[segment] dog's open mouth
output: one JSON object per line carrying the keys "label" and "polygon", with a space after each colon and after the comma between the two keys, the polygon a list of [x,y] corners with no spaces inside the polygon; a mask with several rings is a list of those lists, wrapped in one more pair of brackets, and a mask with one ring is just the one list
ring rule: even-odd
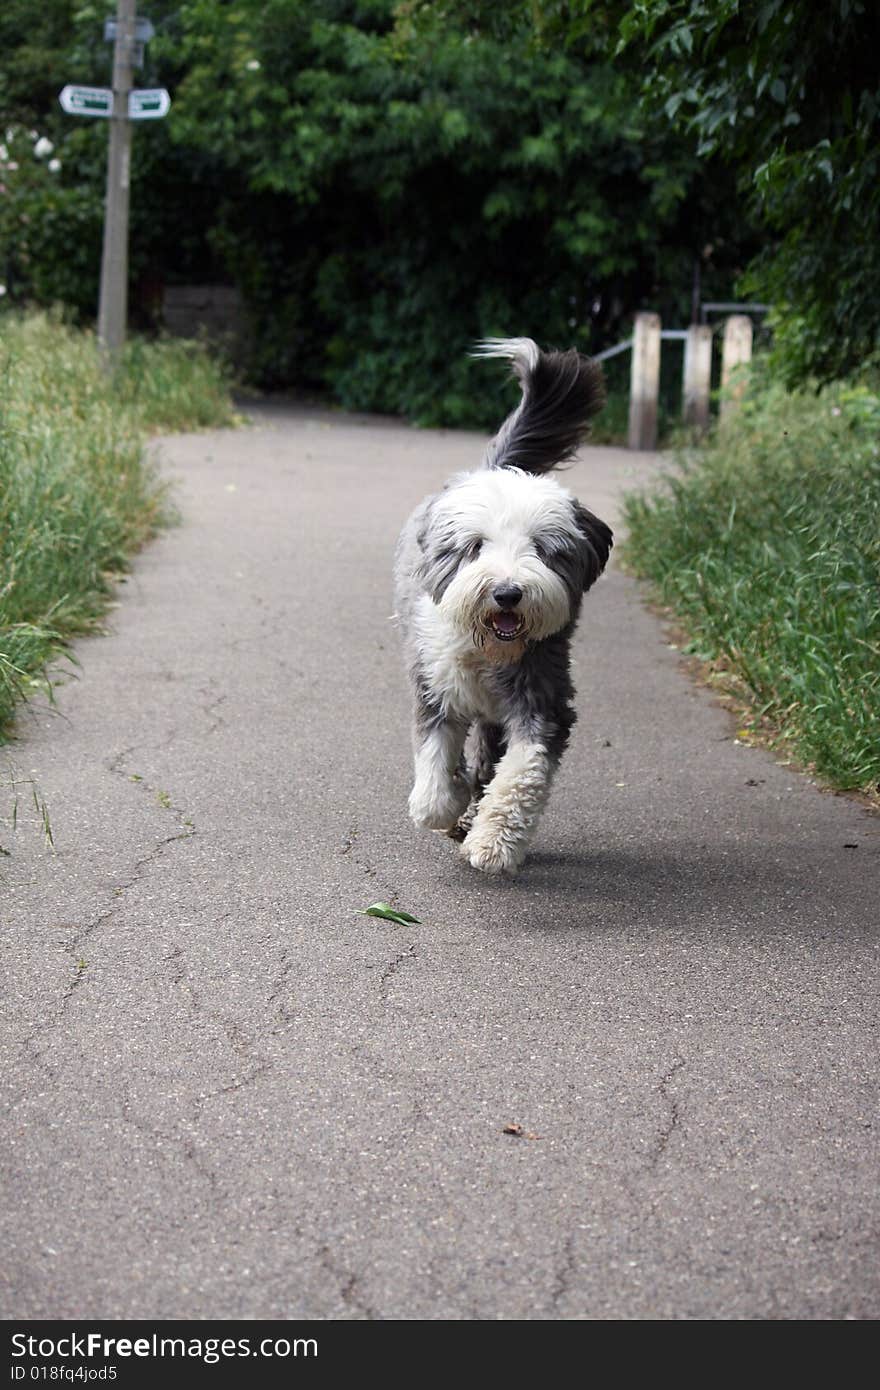
{"label": "dog's open mouth", "polygon": [[526,626],[525,622],[519,614],[509,611],[497,611],[490,613],[487,617],[487,624],[496,639],[503,642],[515,641],[524,634]]}

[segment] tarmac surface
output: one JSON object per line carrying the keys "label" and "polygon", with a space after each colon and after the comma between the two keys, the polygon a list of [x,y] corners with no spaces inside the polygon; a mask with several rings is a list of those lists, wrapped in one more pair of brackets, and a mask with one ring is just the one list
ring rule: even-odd
{"label": "tarmac surface", "polygon": [[[408,510],[452,471],[479,463],[481,438],[311,410],[262,408],[251,428],[163,440],[162,466],[174,483],[182,521],[140,554],[104,636],[77,643],[78,671],[59,691],[57,711],[31,706],[6,754],[20,781],[18,828],[2,830],[3,1125],[0,1311],[5,1318],[626,1319],[874,1319],[880,1313],[877,1038],[880,820],[736,738],[736,723],[690,677],[634,583],[614,564],[587,598],[575,646],[580,718],[527,865],[515,879],[490,880],[467,867],[451,841],[409,825],[409,701],[390,613],[390,553]],[[657,457],[594,447],[562,480],[613,525],[622,492],[656,473]],[[33,778],[50,811],[56,849],[45,848],[25,780]],[[390,900],[422,920],[406,929],[355,910]]]}

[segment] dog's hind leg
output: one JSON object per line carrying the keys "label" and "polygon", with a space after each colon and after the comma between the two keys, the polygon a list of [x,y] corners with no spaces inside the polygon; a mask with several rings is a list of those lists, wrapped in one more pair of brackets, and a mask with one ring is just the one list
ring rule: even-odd
{"label": "dog's hind leg", "polygon": [[485,789],[494,776],[496,766],[504,752],[505,742],[503,729],[498,725],[476,720],[469,730],[464,749],[465,776],[471,791],[470,803],[456,824],[449,832],[451,838],[463,841],[471,829]]}
{"label": "dog's hind leg", "polygon": [[414,730],[415,766],[415,781],[409,800],[409,813],[414,823],[422,829],[448,830],[455,825],[470,800],[471,791],[460,766],[468,726],[467,721],[448,716],[439,708],[420,701],[417,706]]}

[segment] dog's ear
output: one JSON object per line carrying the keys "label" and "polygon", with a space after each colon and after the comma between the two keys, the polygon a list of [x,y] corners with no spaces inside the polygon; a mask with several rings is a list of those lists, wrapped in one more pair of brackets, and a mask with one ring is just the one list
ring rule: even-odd
{"label": "dog's ear", "polygon": [[593,585],[605,568],[613,543],[613,533],[607,525],[578,502],[573,502],[572,506],[576,526],[582,538],[581,555],[584,568],[582,588],[585,592]]}
{"label": "dog's ear", "polygon": [[417,540],[422,556],[417,573],[434,603],[439,603],[449,584],[456,574],[462,559],[462,549],[456,546],[447,529],[436,524],[433,499],[424,509],[417,535]]}

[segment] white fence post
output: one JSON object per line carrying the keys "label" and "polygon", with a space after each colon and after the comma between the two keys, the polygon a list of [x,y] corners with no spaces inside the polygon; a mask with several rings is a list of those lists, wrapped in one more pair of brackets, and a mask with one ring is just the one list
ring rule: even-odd
{"label": "white fence post", "polygon": [[720,419],[729,418],[739,404],[746,389],[746,373],[740,372],[733,376],[737,368],[750,362],[752,354],[753,329],[751,318],[745,315],[733,315],[725,321],[723,345],[721,386],[726,395],[722,397],[720,405]]}
{"label": "white fence post", "polygon": [[683,413],[684,423],[703,432],[709,426],[712,353],[712,330],[708,325],[692,324],[687,331],[684,356]]}
{"label": "white fence post", "polygon": [[661,324],[659,314],[646,312],[637,314],[635,319],[632,352],[629,412],[628,447],[634,450],[652,450],[656,447],[660,367]]}

